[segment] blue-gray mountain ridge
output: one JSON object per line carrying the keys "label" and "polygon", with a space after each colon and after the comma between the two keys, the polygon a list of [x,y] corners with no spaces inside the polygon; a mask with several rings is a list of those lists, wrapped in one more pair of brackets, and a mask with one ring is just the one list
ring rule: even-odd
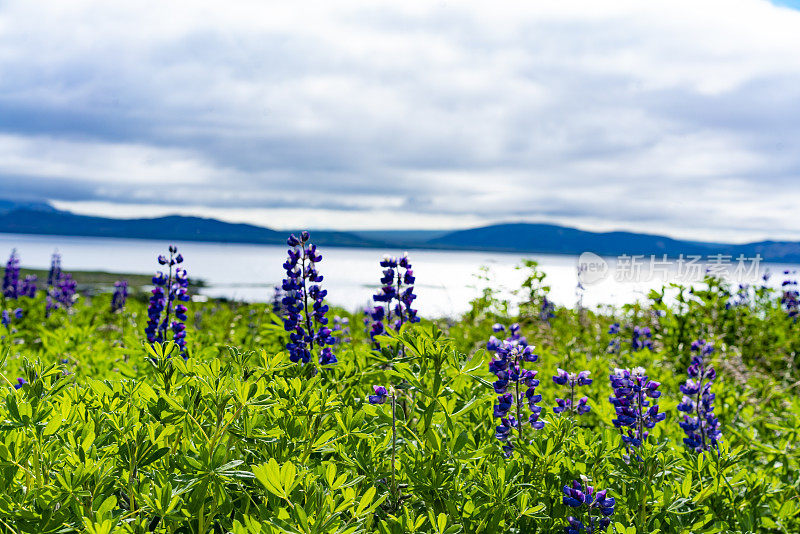
{"label": "blue-gray mountain ridge", "polygon": [[[679,240],[663,236],[621,231],[605,232],[591,232],[558,225],[538,223],[505,223],[470,229],[453,231],[381,230],[347,232],[326,230],[313,230],[314,241],[321,246],[361,247],[395,249],[471,250],[517,253],[579,254],[587,250],[603,256],[636,255],[679,256],[700,255],[704,257],[721,254],[734,260],[741,255],[750,259],[760,254],[762,261],[800,263],[800,242],[782,241],[765,241],[743,244],[736,244]],[[283,245],[288,233],[254,225],[230,223],[208,218],[175,215],[155,218],[119,219],[76,214],[56,209],[47,203],[0,200],[0,233],[129,238],[186,241],[196,241]]]}

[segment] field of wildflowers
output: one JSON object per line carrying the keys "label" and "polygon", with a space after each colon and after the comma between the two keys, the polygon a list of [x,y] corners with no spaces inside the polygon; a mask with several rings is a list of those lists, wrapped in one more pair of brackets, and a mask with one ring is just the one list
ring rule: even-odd
{"label": "field of wildflowers", "polygon": [[671,286],[651,294],[648,302],[605,311],[554,306],[534,261],[523,265],[529,276],[510,303],[489,282],[463,318],[421,320],[413,306],[416,281],[409,256],[377,258],[374,305],[353,314],[326,304],[323,255],[306,232],[289,238],[285,279],[269,303],[194,302],[188,276],[192,263],[173,247],[155,259],[151,293],[134,293],[122,279],[106,294],[80,295],[56,254],[47,281],[20,277],[20,257],[12,253],[3,274],[0,370],[0,533],[86,532],[265,533],[674,533],[800,533],[798,458],[800,347],[796,283],[791,272],[781,293],[763,286],[731,287],[714,277],[698,288]]}

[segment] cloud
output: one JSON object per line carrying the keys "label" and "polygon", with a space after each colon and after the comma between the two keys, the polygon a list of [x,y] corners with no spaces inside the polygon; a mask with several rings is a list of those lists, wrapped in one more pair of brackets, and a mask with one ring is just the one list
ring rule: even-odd
{"label": "cloud", "polygon": [[140,215],[182,211],[284,227],[449,227],[509,220],[547,220],[594,229],[626,228],[699,238],[751,239],[769,236],[800,239],[797,180],[800,175],[800,54],[800,12],[762,0],[722,1],[513,2],[495,6],[480,2],[308,2],[300,6],[274,2],[143,2],[124,4],[83,0],[43,6],[28,0],[11,0],[0,8],[0,187],[1,196],[53,200],[78,212]]}

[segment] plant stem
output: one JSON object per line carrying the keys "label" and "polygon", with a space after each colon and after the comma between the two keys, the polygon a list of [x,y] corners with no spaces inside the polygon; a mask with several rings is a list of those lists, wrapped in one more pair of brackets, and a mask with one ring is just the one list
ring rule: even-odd
{"label": "plant stem", "polygon": [[705,373],[705,363],[703,360],[700,370],[700,376],[698,382],[698,390],[696,404],[697,402],[696,411],[701,438],[702,448],[704,452],[706,449],[706,439],[704,425],[704,414],[701,414],[701,404],[703,385],[703,380]]}
{"label": "plant stem", "polygon": [[169,274],[166,289],[166,313],[164,321],[162,324],[160,329],[162,333],[162,343],[167,343],[167,333],[169,326],[170,309],[172,302],[172,292],[171,288],[172,284],[172,266],[174,253],[170,251],[169,268]]}
{"label": "plant stem", "polygon": [[392,391],[391,398],[392,422],[392,454],[391,459],[392,495],[393,493],[395,508],[399,503],[398,489],[396,481],[396,399],[394,391]]}
{"label": "plant stem", "polygon": [[304,310],[307,330],[307,334],[310,338],[310,351],[313,351],[314,347],[314,343],[311,317],[308,306],[308,298],[306,276],[307,276],[306,265],[306,261],[307,257],[306,252],[306,247],[304,243],[300,243],[303,253],[301,260],[302,282],[302,289],[304,305]]}
{"label": "plant stem", "polygon": [[[518,377],[515,383],[515,389],[517,422],[519,439],[520,443],[522,442],[522,432],[521,409],[521,402],[519,390],[519,376],[522,370],[519,368]],[[518,365],[519,357],[515,358],[514,365],[516,366]]]}
{"label": "plant stem", "polygon": [[574,393],[575,383],[572,381],[570,381],[570,417],[574,417]]}

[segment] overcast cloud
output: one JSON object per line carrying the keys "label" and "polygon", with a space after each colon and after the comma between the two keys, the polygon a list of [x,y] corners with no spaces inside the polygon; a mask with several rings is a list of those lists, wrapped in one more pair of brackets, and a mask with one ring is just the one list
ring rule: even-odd
{"label": "overcast cloud", "polygon": [[800,239],[800,11],[759,0],[444,2],[140,2],[7,0],[0,5],[0,197],[53,201],[60,207],[88,213],[122,216],[192,213],[276,227],[375,228],[449,228],[512,220],[553,221],[589,229],[628,229],[705,239],[751,240],[766,237]]}

